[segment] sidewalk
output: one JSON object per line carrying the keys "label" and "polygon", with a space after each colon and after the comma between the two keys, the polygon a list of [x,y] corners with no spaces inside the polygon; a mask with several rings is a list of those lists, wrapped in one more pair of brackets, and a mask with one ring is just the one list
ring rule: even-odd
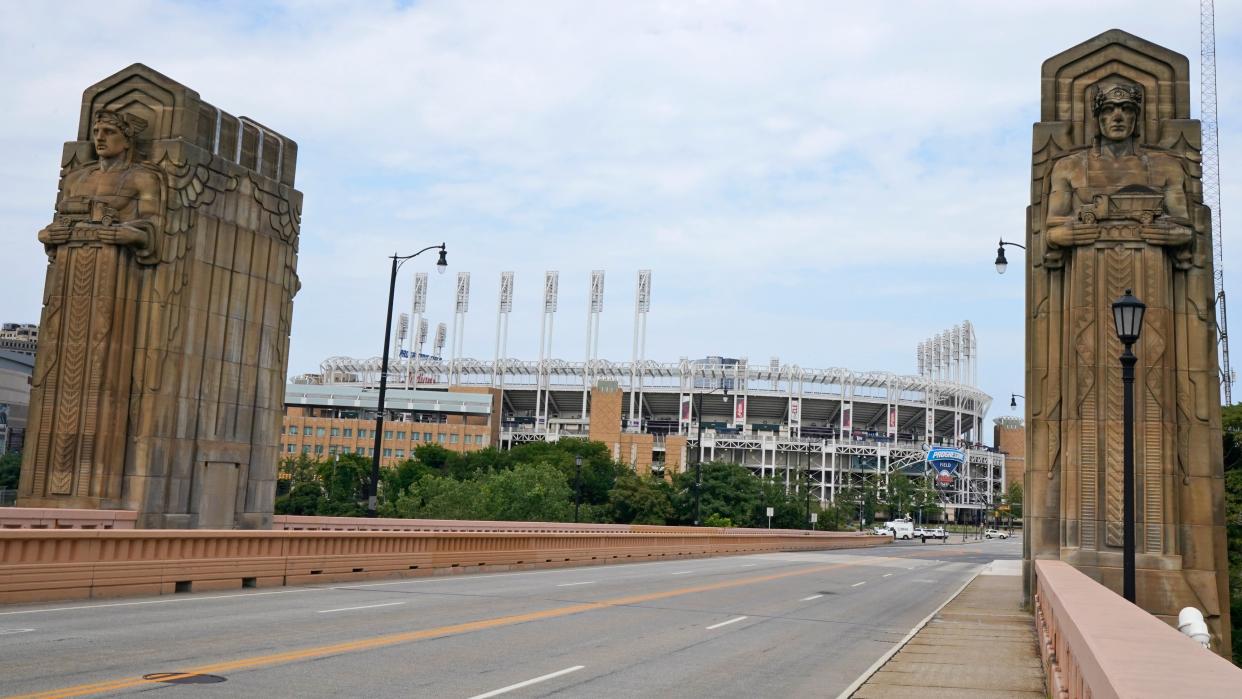
{"label": "sidewalk", "polygon": [[995,561],[927,623],[907,644],[860,687],[852,696],[859,698],[947,697],[962,698],[1005,697],[1039,699],[1046,697],[1045,680],[1039,656],[1033,616],[1021,610],[1021,561]]}

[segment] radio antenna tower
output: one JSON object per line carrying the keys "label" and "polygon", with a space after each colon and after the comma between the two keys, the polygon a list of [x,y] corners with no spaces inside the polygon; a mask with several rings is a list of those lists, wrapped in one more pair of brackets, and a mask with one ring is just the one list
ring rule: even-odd
{"label": "radio antenna tower", "polygon": [[1201,0],[1200,26],[1201,30],[1201,115],[1202,131],[1203,201],[1211,210],[1214,279],[1218,322],[1222,399],[1225,405],[1232,405],[1231,391],[1233,379],[1229,356],[1226,299],[1223,269],[1222,218],[1220,192],[1219,145],[1218,138],[1216,61],[1213,0]]}

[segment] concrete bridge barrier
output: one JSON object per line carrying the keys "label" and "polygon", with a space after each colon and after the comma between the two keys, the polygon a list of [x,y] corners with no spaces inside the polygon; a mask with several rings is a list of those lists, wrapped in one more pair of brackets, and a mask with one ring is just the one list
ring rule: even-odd
{"label": "concrete bridge barrier", "polygon": [[1242,687],[1242,671],[1220,656],[1205,649],[1164,622],[1064,562],[1053,560],[1036,560],[1035,612],[1041,655],[1052,696],[1066,699],[1125,697],[1236,697]]}
{"label": "concrete bridge barrier", "polygon": [[504,570],[598,564],[764,552],[841,549],[888,544],[888,537],[840,533],[728,530],[682,531],[684,532],[602,531],[295,531],[60,529],[0,529],[0,603],[140,595],[449,574],[483,570]]}

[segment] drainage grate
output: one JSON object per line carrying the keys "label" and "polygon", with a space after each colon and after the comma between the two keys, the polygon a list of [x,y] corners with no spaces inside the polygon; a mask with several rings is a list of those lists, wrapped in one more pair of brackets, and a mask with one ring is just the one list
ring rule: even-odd
{"label": "drainage grate", "polygon": [[169,684],[212,684],[225,682],[226,678],[217,675],[175,672],[162,672],[143,675],[143,679],[154,682],[161,682]]}

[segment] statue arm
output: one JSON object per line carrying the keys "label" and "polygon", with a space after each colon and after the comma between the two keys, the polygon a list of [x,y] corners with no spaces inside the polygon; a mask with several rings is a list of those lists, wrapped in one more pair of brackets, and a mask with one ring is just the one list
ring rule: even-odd
{"label": "statue arm", "polygon": [[1055,247],[1068,247],[1088,241],[1078,241],[1073,229],[1076,219],[1073,215],[1074,189],[1072,178],[1073,164],[1069,158],[1063,158],[1055,164],[1050,175],[1050,189],[1048,200],[1045,227],[1048,240]]}

